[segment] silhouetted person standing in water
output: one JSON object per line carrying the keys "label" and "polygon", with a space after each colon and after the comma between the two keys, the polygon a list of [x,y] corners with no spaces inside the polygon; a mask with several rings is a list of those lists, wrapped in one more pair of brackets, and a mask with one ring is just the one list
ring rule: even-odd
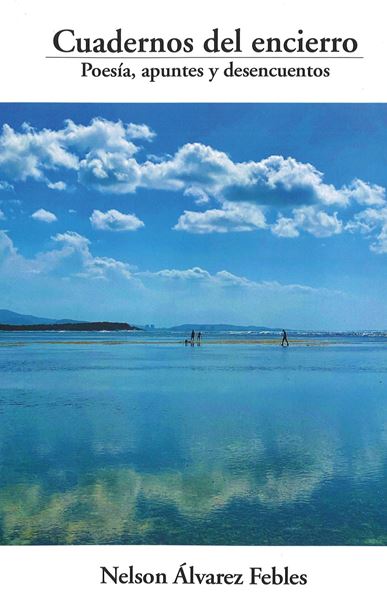
{"label": "silhouetted person standing in water", "polygon": [[197,342],[199,346],[201,343],[201,339],[202,335],[201,332],[198,332],[197,337]]}
{"label": "silhouetted person standing in water", "polygon": [[196,331],[192,330],[191,335],[191,345],[193,345],[195,340],[195,332]]}
{"label": "silhouetted person standing in water", "polygon": [[286,331],[284,330],[282,330],[282,337],[281,346],[285,346],[286,343],[286,346],[289,346],[289,344]]}

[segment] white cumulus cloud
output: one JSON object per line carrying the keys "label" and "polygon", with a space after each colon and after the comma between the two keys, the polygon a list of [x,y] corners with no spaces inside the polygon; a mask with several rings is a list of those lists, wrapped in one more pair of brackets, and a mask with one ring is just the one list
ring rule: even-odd
{"label": "white cumulus cloud", "polygon": [[11,184],[5,181],[0,181],[0,191],[13,191],[14,188],[13,187]]}
{"label": "white cumulus cloud", "polygon": [[89,163],[98,158],[100,152],[102,156],[118,157],[122,156],[127,158],[133,156],[137,152],[138,146],[131,140],[136,139],[152,140],[154,134],[147,125],[125,124],[120,121],[113,122],[108,120],[96,117],[88,125],[76,124],[71,120],[66,120],[63,129],[36,129],[25,123],[19,133],[7,124],[4,124],[0,136],[0,172],[7,181],[25,181],[30,178],[44,183],[53,189],[64,189],[66,183],[62,181],[51,182],[50,176],[59,169],[69,172],[79,172],[82,163],[84,168]]}
{"label": "white cumulus cloud", "polygon": [[248,202],[277,207],[293,207],[315,204],[345,207],[352,201],[370,205],[381,205],[384,201],[385,191],[382,187],[356,179],[345,186],[338,188],[324,180],[324,174],[311,164],[301,162],[294,158],[277,155],[236,163],[224,152],[200,143],[186,143],[173,154],[159,157],[150,154],[143,163],[134,158],[139,149],[137,140],[151,141],[156,134],[145,124],[126,124],[121,121],[111,121],[97,117],[84,126],[67,119],[61,129],[36,129],[25,123],[19,133],[8,125],[4,124],[0,139],[0,170],[8,186],[11,181],[24,181],[29,178],[42,182],[53,189],[62,190],[68,185],[66,181],[52,181],[52,176],[59,170],[76,174],[79,184],[104,192],[119,193],[133,193],[139,188],[178,191],[195,196],[200,203],[212,198],[219,201]]}
{"label": "white cumulus cloud", "polygon": [[355,215],[353,220],[346,225],[346,229],[352,233],[359,232],[372,240],[370,246],[371,251],[377,254],[383,254],[387,253],[387,207],[381,208],[369,208]]}
{"label": "white cumulus cloud", "polygon": [[251,203],[245,203],[225,202],[221,208],[210,209],[204,212],[186,211],[179,217],[178,222],[174,227],[175,230],[202,234],[215,232],[219,233],[251,231],[257,229],[262,229],[266,227],[265,217],[261,209],[257,206]]}
{"label": "white cumulus cloud", "polygon": [[328,237],[339,234],[343,231],[343,223],[338,217],[336,212],[329,214],[324,211],[316,209],[316,207],[303,207],[292,210],[292,218],[281,217],[272,225],[271,229],[274,234],[280,237],[298,237],[300,229],[305,231],[316,237]]}
{"label": "white cumulus cloud", "polygon": [[137,274],[138,277],[151,278],[157,278],[162,280],[196,284],[203,285],[208,285],[220,288],[235,288],[248,289],[253,292],[273,292],[277,293],[284,292],[301,295],[310,294],[333,295],[343,294],[341,291],[324,288],[315,288],[310,286],[299,284],[282,284],[277,281],[257,281],[241,276],[232,273],[226,270],[222,270],[212,274],[208,271],[198,266],[186,269],[165,269],[155,272],[146,272]]}
{"label": "white cumulus cloud", "polygon": [[90,217],[90,222],[95,229],[111,231],[134,231],[140,228],[144,227],[144,223],[134,214],[125,214],[115,209],[111,209],[105,212],[95,209]]}
{"label": "white cumulus cloud", "polygon": [[51,223],[57,221],[57,218],[55,214],[42,208],[33,213],[31,216],[34,220],[36,220],[47,223]]}
{"label": "white cumulus cloud", "polygon": [[385,194],[385,188],[375,184],[371,184],[355,178],[346,189],[349,198],[360,204],[372,206],[380,206],[384,205],[386,201]]}
{"label": "white cumulus cloud", "polygon": [[96,279],[106,279],[110,275],[118,275],[126,279],[132,279],[132,270],[129,264],[110,257],[104,257],[94,256],[90,250],[90,240],[76,232],[68,231],[67,232],[53,236],[52,240],[61,244],[61,252],[68,255],[76,255],[80,260],[80,264],[81,268],[77,275],[81,277],[86,277]]}
{"label": "white cumulus cloud", "polygon": [[51,189],[59,191],[63,191],[67,189],[67,186],[65,182],[61,181],[58,181],[53,183],[49,182],[47,183],[47,187]]}
{"label": "white cumulus cloud", "polygon": [[[383,215],[387,205],[385,188],[378,184],[365,181],[357,177],[341,186],[328,181],[324,173],[311,163],[302,162],[291,156],[252,156],[250,160],[238,162],[225,152],[198,142],[184,144],[170,154],[146,154],[146,159],[141,160],[141,142],[151,142],[156,135],[148,125],[115,121],[96,117],[86,124],[76,123],[70,119],[57,129],[35,128],[25,122],[18,131],[5,123],[0,134],[0,191],[13,191],[13,183],[33,180],[55,191],[74,190],[76,186],[111,194],[132,194],[141,189],[170,191],[178,194],[182,201],[208,206],[208,210],[182,210],[174,230],[200,234],[239,232],[267,229],[278,237],[297,238],[303,231],[320,238],[336,235],[346,231],[372,237],[370,248],[377,253],[386,253],[386,225]],[[101,230],[133,231],[145,225],[136,215],[112,209],[105,212],[95,209],[90,218],[93,227]],[[32,218],[52,223],[57,216],[41,208]],[[359,205],[378,212],[353,214]]]}
{"label": "white cumulus cloud", "polygon": [[272,232],[279,237],[294,238],[299,236],[299,231],[297,227],[297,224],[293,218],[285,217],[281,216],[271,227]]}

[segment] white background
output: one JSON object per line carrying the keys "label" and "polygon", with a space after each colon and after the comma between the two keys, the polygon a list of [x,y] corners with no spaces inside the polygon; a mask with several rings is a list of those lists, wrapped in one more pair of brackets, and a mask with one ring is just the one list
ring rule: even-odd
{"label": "white background", "polygon": [[[5,600],[21,600],[25,598],[59,600],[131,598],[138,599],[157,597],[162,598],[250,598],[300,600],[330,599],[347,600],[366,598],[373,600],[385,599],[386,553],[384,548],[341,548],[253,547],[249,548],[176,546],[172,547],[144,546],[85,546],[79,547],[16,547],[0,548],[1,572],[0,592]],[[185,562],[194,565],[197,572],[248,573],[250,567],[261,567],[269,572],[272,566],[289,566],[291,571],[308,574],[308,584],[303,586],[292,586],[248,585],[249,576],[244,577],[246,582],[243,586],[211,585],[185,585],[177,584],[157,585],[101,584],[101,565],[109,569],[119,565],[121,572],[128,571],[129,565],[134,565],[138,572],[166,572],[171,583],[175,577],[180,565]]]}
{"label": "white background", "polygon": [[[244,102],[383,102],[387,100],[385,26],[384,3],[380,0],[361,2],[354,0],[279,0],[261,1],[242,0],[228,4],[219,0],[196,0],[190,3],[177,0],[150,0],[139,2],[112,0],[102,3],[89,0],[65,0],[58,2],[39,0],[3,0],[0,24],[1,101],[62,102],[72,101],[85,102]],[[56,31],[67,28],[74,29],[79,37],[113,37],[116,29],[122,27],[124,37],[193,37],[195,41],[195,55],[203,55],[201,44],[217,26],[224,36],[231,36],[236,28],[241,28],[244,54],[251,55],[250,44],[255,37],[297,37],[298,28],[304,29],[305,37],[355,37],[359,43],[358,54],[365,57],[359,60],[237,60],[238,66],[307,66],[330,67],[330,78],[246,78],[234,79],[218,78],[211,84],[204,79],[164,79],[152,84],[138,76],[134,81],[126,79],[80,78],[81,61],[74,59],[45,59],[46,55],[57,54],[51,42]],[[144,66],[226,66],[227,60],[129,60],[124,63],[139,70]],[[96,66],[111,66],[120,64],[118,60],[95,60]]]}
{"label": "white background", "polygon": [[[106,3],[72,0],[54,3],[41,0],[3,0],[0,30],[0,102],[328,102],[383,102],[387,101],[385,20],[382,1],[370,0],[366,2],[321,0],[317,2],[272,0],[267,2],[241,0],[228,6],[222,1],[197,0],[191,3],[176,0],[136,2],[110,0]],[[0,592],[3,598],[103,598],[188,597],[243,597],[324,599],[328,597],[362,598],[366,595],[373,599],[385,597],[387,586],[385,582],[386,548],[329,548],[263,547],[253,548],[201,547],[125,547],[0,547]],[[217,26],[225,37],[231,35],[236,27],[241,27],[243,48],[249,56],[249,42],[256,37],[293,37],[301,27],[307,37],[356,37],[362,60],[277,61],[238,61],[238,66],[307,66],[331,67],[330,78],[310,79],[232,79],[218,78],[211,84],[205,79],[164,79],[152,84],[145,80],[81,78],[79,60],[49,60],[44,57],[53,54],[52,37],[58,29],[74,28],[81,37],[112,37],[117,27],[122,27],[124,37],[195,37],[196,54],[203,55],[199,47]],[[293,572],[308,573],[307,586],[154,586],[100,585],[100,566],[120,566],[124,572],[131,563],[142,572],[165,571],[172,578],[183,561],[194,565],[199,572],[248,572],[249,566],[280,567],[288,565]],[[127,61],[138,70],[150,63],[155,66],[226,66],[226,61],[184,61]],[[95,61],[100,66],[112,66],[118,60]]]}

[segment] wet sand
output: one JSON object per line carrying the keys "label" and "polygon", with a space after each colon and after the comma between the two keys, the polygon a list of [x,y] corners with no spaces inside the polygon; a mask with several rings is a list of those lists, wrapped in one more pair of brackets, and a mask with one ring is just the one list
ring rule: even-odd
{"label": "wet sand", "polygon": [[[0,347],[10,346],[23,346],[33,344],[64,345],[174,345],[179,344],[185,346],[185,340],[173,341],[169,340],[165,341],[161,340],[154,341],[134,340],[32,340],[30,341],[0,342]],[[257,339],[253,340],[237,339],[210,339],[208,340],[202,340],[199,345],[195,340],[194,347],[210,345],[270,345],[281,346],[279,339]],[[301,346],[321,346],[334,345],[340,342],[315,340],[311,339],[306,340],[296,339],[289,339],[290,346],[294,345]],[[189,341],[186,346],[192,346]]]}

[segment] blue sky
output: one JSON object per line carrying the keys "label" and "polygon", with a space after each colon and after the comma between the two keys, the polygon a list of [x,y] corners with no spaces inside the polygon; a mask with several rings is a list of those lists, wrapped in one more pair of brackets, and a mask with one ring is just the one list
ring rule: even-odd
{"label": "blue sky", "polygon": [[225,322],[293,328],[330,329],[387,328],[386,286],[387,234],[386,170],[387,160],[387,105],[359,104],[1,104],[0,109],[0,281],[1,307],[44,316],[84,319],[122,320],[139,324],[173,325],[182,322]]}

